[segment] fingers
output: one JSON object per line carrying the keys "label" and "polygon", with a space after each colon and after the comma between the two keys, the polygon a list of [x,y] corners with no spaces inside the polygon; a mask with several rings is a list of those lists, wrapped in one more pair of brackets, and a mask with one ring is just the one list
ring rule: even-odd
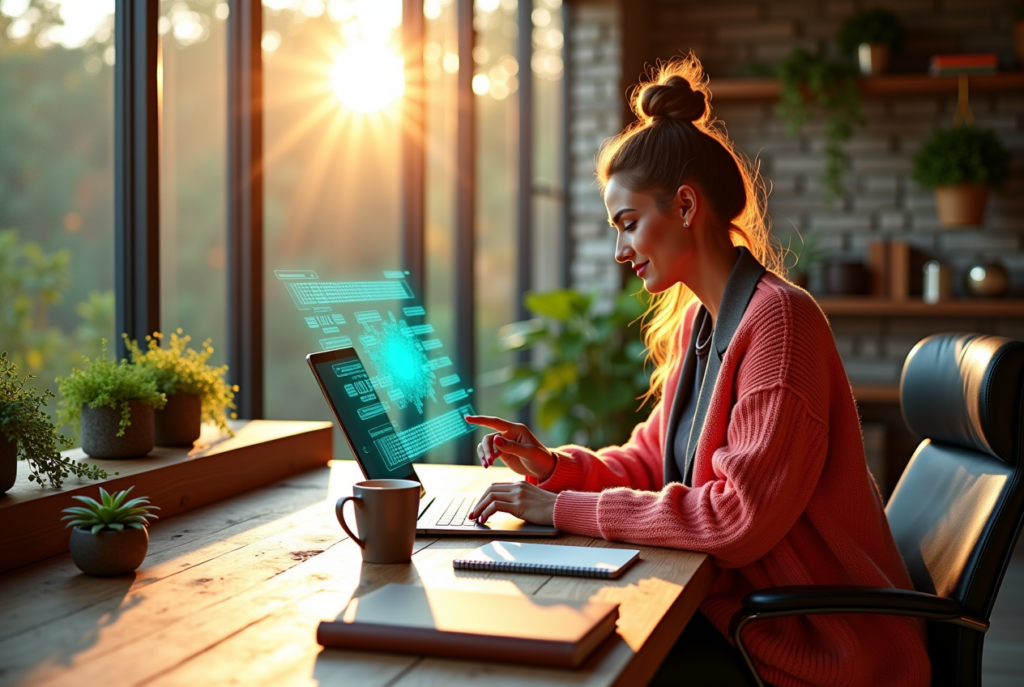
{"label": "fingers", "polygon": [[499,435],[495,437],[493,441],[494,445],[500,452],[527,459],[536,459],[539,449],[534,445],[517,442],[503,437]]}
{"label": "fingers", "polygon": [[480,514],[477,518],[478,524],[483,524],[493,515],[498,512],[503,512],[511,514],[517,517],[521,517],[520,513],[522,512],[523,508],[522,504],[517,501],[513,502],[507,501],[492,501]]}
{"label": "fingers", "polygon": [[513,430],[517,427],[517,424],[494,416],[474,415],[463,416],[467,423],[486,427],[501,432],[505,432]]}
{"label": "fingers", "polygon": [[507,501],[514,499],[515,483],[495,483],[490,486],[479,500],[469,512],[468,517],[474,519],[491,503],[496,500]]}

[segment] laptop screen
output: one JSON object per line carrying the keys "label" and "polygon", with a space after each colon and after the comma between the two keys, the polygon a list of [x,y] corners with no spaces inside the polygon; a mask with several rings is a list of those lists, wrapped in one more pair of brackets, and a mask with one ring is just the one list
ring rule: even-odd
{"label": "laptop screen", "polygon": [[390,419],[387,413],[388,407],[381,401],[367,372],[354,349],[343,349],[322,353],[312,354],[308,357],[311,367],[364,472],[369,479],[410,479],[418,481],[411,462],[404,453],[399,438],[397,424]]}

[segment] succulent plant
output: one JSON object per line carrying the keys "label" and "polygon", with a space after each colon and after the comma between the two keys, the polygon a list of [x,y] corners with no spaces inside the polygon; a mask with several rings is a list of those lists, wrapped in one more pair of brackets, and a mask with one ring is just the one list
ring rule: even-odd
{"label": "succulent plant", "polygon": [[89,497],[77,495],[72,497],[86,505],[67,508],[62,512],[67,513],[61,520],[68,520],[65,527],[77,527],[88,528],[94,534],[104,529],[122,531],[126,527],[142,529],[148,524],[148,519],[158,518],[150,510],[159,508],[149,504],[147,496],[125,501],[129,493],[134,487],[116,493],[112,496],[101,486],[99,502]]}

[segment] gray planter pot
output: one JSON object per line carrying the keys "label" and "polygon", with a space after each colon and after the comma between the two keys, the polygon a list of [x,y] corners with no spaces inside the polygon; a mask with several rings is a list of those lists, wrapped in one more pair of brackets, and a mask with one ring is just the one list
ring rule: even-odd
{"label": "gray planter pot", "polygon": [[70,538],[70,553],[75,564],[84,573],[96,576],[109,576],[125,574],[136,570],[142,563],[148,550],[149,537],[147,529],[126,528],[122,531],[102,530],[94,534],[88,529],[77,527],[72,530]]}
{"label": "gray planter pot", "polygon": [[94,408],[87,404],[83,406],[81,418],[82,447],[86,454],[94,458],[128,458],[145,456],[151,452],[154,446],[154,410],[140,401],[130,401],[130,424],[121,438],[116,436],[121,415],[120,410],[103,407]]}
{"label": "gray planter pot", "polygon": [[167,396],[167,403],[163,409],[155,411],[155,445],[160,446],[192,446],[195,440],[199,438],[201,430],[201,398],[197,395],[176,394]]}
{"label": "gray planter pot", "polygon": [[2,434],[0,434],[0,493],[4,493],[12,488],[16,480],[17,472],[17,452],[18,442],[9,440]]}

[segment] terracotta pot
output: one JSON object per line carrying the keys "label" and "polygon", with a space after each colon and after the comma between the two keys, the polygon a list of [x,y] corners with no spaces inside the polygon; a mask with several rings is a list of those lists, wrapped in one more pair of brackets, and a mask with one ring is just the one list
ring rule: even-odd
{"label": "terracotta pot", "polygon": [[72,529],[70,539],[70,553],[75,564],[84,573],[96,576],[109,576],[125,574],[134,571],[142,564],[148,550],[149,537],[147,529],[126,528],[122,531],[102,530],[94,534],[89,529],[78,527]]}
{"label": "terracotta pot", "polygon": [[986,185],[964,183],[953,186],[938,186],[935,191],[940,223],[946,227],[963,227],[980,226],[984,220],[986,205],[990,188]]}
{"label": "terracotta pot", "polygon": [[82,446],[85,453],[94,458],[126,458],[141,457],[150,453],[154,446],[154,409],[140,401],[130,401],[130,424],[121,438],[116,436],[121,416],[121,411],[105,407],[94,408],[87,404],[82,409],[81,424]]}
{"label": "terracotta pot", "polygon": [[201,398],[197,395],[181,394],[167,395],[167,403],[163,409],[155,411],[154,419],[155,423],[155,445],[160,446],[192,446],[195,440],[199,438],[201,430]]}
{"label": "terracotta pot", "polygon": [[861,295],[867,293],[869,284],[869,276],[864,263],[849,261],[829,261],[825,267],[825,285],[827,294],[839,296]]}
{"label": "terracotta pot", "polygon": [[886,72],[889,63],[891,51],[888,45],[879,43],[863,43],[858,46],[858,61],[860,70],[863,75],[870,76],[879,75]]}
{"label": "terracotta pot", "polygon": [[997,262],[987,262],[971,266],[965,276],[965,288],[970,295],[978,297],[998,297],[1006,295],[1010,286],[1010,274],[1003,265]]}
{"label": "terracotta pot", "polygon": [[4,493],[13,487],[17,476],[17,455],[18,441],[8,440],[6,436],[0,433],[0,493]]}
{"label": "terracotta pot", "polygon": [[1014,23],[1013,30],[1013,37],[1014,51],[1018,62],[1018,66],[1024,69],[1024,20],[1019,20]]}

